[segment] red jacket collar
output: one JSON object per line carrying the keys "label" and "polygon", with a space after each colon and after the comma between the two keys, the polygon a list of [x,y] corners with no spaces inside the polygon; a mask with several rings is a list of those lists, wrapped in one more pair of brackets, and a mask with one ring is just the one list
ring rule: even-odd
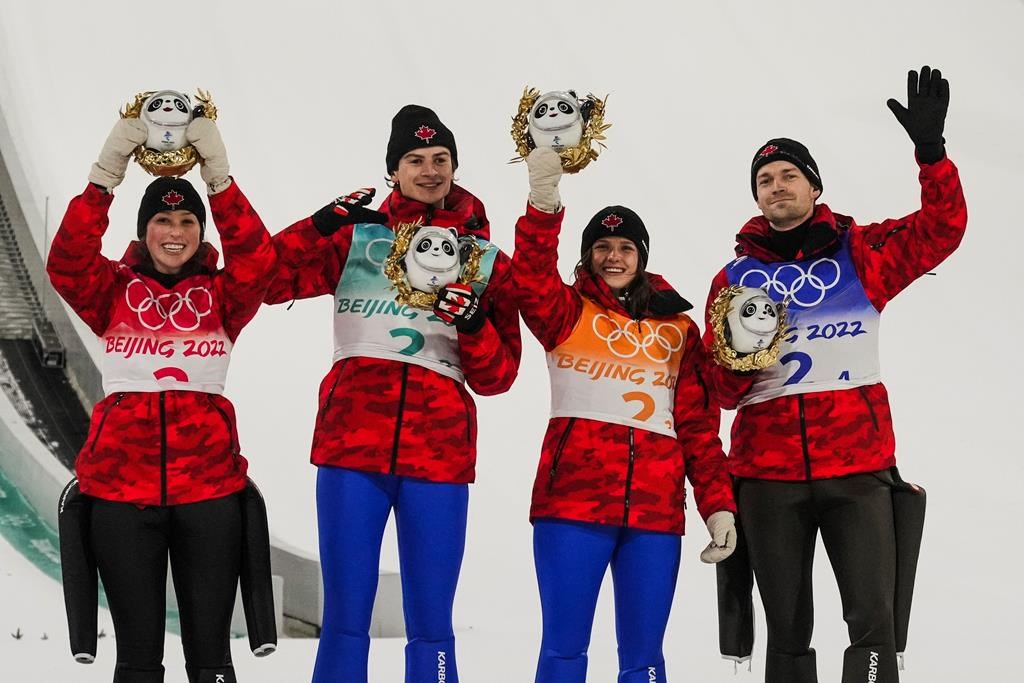
{"label": "red jacket collar", "polygon": [[[797,260],[808,258],[833,250],[841,237],[854,222],[850,217],[834,213],[826,204],[817,204],[813,214],[804,246],[797,256]],[[771,237],[772,229],[767,219],[763,216],[757,216],[752,218],[744,225],[736,236],[736,244],[735,251],[738,256],[748,255],[764,262],[778,262],[786,259],[773,250]]]}
{"label": "red jacket collar", "polygon": [[[660,275],[648,272],[646,276],[657,296],[653,297],[648,312],[642,317],[661,318],[671,318],[692,308],[691,304],[687,301]],[[601,306],[627,316],[631,315],[601,277],[595,276],[579,267],[576,272],[576,279],[573,285],[574,289],[581,295],[592,300]]]}
{"label": "red jacket collar", "polygon": [[462,234],[471,234],[484,239],[490,239],[489,224],[482,202],[465,189],[453,184],[452,189],[445,199],[445,207],[441,209],[407,198],[396,188],[386,197],[379,210],[388,215],[390,226],[420,220],[425,224],[443,227],[454,227]]}

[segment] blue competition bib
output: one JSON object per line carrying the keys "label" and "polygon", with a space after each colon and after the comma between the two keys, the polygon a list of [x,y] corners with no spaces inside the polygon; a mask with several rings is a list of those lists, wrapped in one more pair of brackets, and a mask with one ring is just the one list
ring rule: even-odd
{"label": "blue competition bib", "polygon": [[775,302],[787,301],[788,326],[781,348],[779,363],[756,373],[754,384],[739,405],[761,402],[785,395],[852,388],[880,382],[878,346],[880,315],[868,298],[856,272],[850,255],[847,236],[843,236],[839,250],[834,254],[807,260],[772,263],[765,263],[749,256],[740,257],[725,268],[729,283],[764,289]]}

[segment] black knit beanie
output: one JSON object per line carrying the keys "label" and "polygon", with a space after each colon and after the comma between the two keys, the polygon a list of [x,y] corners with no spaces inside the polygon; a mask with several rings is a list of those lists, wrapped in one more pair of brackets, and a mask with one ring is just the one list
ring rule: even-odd
{"label": "black knit beanie", "polygon": [[167,177],[160,177],[153,181],[145,190],[138,212],[137,233],[139,239],[144,241],[148,222],[155,215],[163,211],[186,210],[194,214],[200,223],[200,242],[204,239],[206,215],[206,209],[199,194],[189,182],[181,178]]}
{"label": "black knit beanie", "polygon": [[426,107],[410,104],[401,108],[392,120],[392,130],[387,149],[386,160],[388,176],[397,169],[400,159],[409,152],[415,149],[436,146],[446,147],[450,152],[454,169],[458,167],[458,155],[454,135],[440,120],[434,111]]}
{"label": "black knit beanie", "polygon": [[635,212],[625,207],[616,205],[603,208],[597,212],[589,222],[583,232],[581,247],[581,258],[588,251],[597,240],[603,237],[621,237],[631,240],[637,246],[641,265],[645,270],[649,255],[649,234],[643,222]]}
{"label": "black knit beanie", "polygon": [[784,138],[771,139],[760,147],[752,160],[751,171],[751,187],[754,198],[757,199],[756,178],[758,170],[763,166],[774,161],[787,161],[795,165],[805,176],[813,187],[821,191],[823,187],[816,163],[806,147],[795,140]]}

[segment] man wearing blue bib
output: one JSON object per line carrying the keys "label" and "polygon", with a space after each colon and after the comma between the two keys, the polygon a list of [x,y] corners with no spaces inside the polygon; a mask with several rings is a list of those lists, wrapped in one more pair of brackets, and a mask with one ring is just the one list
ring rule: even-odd
{"label": "man wearing blue bib", "polygon": [[[851,643],[844,656],[843,682],[897,682],[898,660],[905,642],[910,588],[921,534],[907,543],[895,490],[917,493],[923,522],[923,493],[902,481],[895,467],[895,442],[886,390],[881,381],[878,354],[880,314],[887,302],[921,275],[936,267],[958,247],[966,227],[966,206],[956,167],[945,155],[943,130],[950,89],[938,70],[909,71],[907,108],[892,99],[887,103],[915,144],[921,187],[921,208],[908,216],[863,226],[817,202],[824,186],[816,163],[805,145],[782,137],[761,145],[751,164],[751,188],[762,215],[750,219],[737,235],[736,258],[719,272],[712,284],[707,309],[722,289],[733,284],[763,289],[772,300],[785,303],[788,319],[777,362],[761,370],[740,373],[715,364],[710,374],[721,407],[736,410],[728,460],[745,544],[719,570],[723,654],[738,661],[751,656],[750,568],[756,577],[765,610],[768,635],[765,681],[772,683],[816,683],[815,651],[810,647],[813,619],[811,568],[819,529],[836,577]],[[708,314],[705,341],[710,347],[715,337]]]}

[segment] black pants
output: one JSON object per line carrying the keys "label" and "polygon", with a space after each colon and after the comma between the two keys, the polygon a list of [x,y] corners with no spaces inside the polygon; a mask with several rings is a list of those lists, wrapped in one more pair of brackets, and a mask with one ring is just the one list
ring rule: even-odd
{"label": "black pants", "polygon": [[898,681],[893,614],[896,546],[893,518],[891,482],[886,472],[804,482],[785,482],[749,479],[740,480],[737,486],[739,514],[743,524],[752,567],[766,613],[768,637],[766,665],[766,683],[813,683],[817,681],[814,652],[810,647],[813,624],[812,568],[817,534],[819,529],[838,584],[851,644],[844,656],[843,683],[869,681],[887,683]]}
{"label": "black pants", "polygon": [[189,683],[235,682],[230,653],[230,624],[241,560],[242,512],[237,494],[213,500],[174,506],[140,508],[136,505],[93,499],[90,530],[93,550],[114,623],[117,647],[117,664],[114,683],[158,683],[163,681],[163,654],[166,602],[166,575],[169,555],[179,609],[183,647]]}

